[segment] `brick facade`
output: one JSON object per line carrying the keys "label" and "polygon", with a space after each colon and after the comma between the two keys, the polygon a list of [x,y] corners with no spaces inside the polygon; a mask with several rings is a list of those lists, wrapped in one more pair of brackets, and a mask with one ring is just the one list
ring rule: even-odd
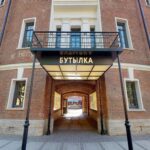
{"label": "brick facade", "polygon": [[[0,129],[2,129],[0,132],[4,134],[7,129],[11,129],[5,134],[22,134],[23,125],[23,121],[25,117],[27,106],[29,91],[31,72],[32,53],[27,49],[18,49],[18,45],[22,23],[23,19],[36,17],[36,25],[35,30],[48,31],[50,24],[52,0],[40,0],[42,1],[34,0],[29,1],[27,0],[12,0],[10,11],[2,43],[0,47]],[[31,122],[31,135],[42,135],[46,133],[48,116],[49,116],[50,105],[53,106],[54,94],[54,90],[61,94],[64,94],[64,98],[70,94],[76,93],[83,96],[87,101],[89,100],[89,96],[93,91],[97,91],[97,97],[98,111],[89,110],[88,101],[85,107],[88,112],[98,123],[98,131],[101,128],[99,122],[101,108],[103,112],[104,128],[109,134],[124,134],[124,114],[118,69],[115,62],[111,69],[106,72],[98,81],[82,81],[78,82],[74,81],[54,81],[51,77],[47,76],[46,72],[37,64],[36,67],[34,82],[30,116]],[[120,0],[116,1],[110,0],[102,0],[100,3],[100,12],[102,27],[102,31],[107,32],[111,31],[112,32],[116,31],[115,18],[116,17],[129,20],[128,21],[131,34],[133,49],[125,49],[121,56],[121,63],[123,63],[123,68],[122,70],[124,78],[129,78],[129,68],[133,68],[134,78],[139,80],[144,108],[146,110],[140,111],[128,111],[134,133],[150,133],[150,103],[149,99],[150,95],[150,51],[147,42],[141,17],[138,5],[136,0]],[[25,108],[22,110],[8,110],[7,108],[8,98],[10,90],[11,80],[17,78],[19,63],[23,69],[23,78],[27,78],[27,89],[25,99]],[[150,7],[146,6],[145,0],[141,0],[149,32],[150,34]],[[4,6],[0,7],[0,32],[2,29],[2,24],[4,19],[4,15],[7,7],[8,1],[6,1]],[[57,115],[51,109],[55,116],[54,120],[62,114],[57,112]],[[6,121],[8,124],[6,128],[2,126]],[[52,79],[55,87],[51,87]],[[100,106],[100,99],[102,103],[102,109]],[[101,85],[101,90],[96,86]],[[15,127],[16,123],[19,125]],[[9,124],[9,120],[12,122]],[[36,129],[37,133],[34,132]]]}

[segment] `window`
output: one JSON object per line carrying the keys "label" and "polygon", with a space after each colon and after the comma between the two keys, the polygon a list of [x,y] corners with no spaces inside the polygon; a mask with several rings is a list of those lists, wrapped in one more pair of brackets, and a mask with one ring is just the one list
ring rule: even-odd
{"label": "window", "polygon": [[71,29],[71,38],[70,42],[72,42],[70,44],[71,48],[80,48],[81,46],[81,36],[80,29],[76,28],[78,29]]}
{"label": "window", "polygon": [[150,0],[146,0],[147,5],[150,5]]}
{"label": "window", "polygon": [[132,50],[134,49],[133,47],[130,31],[129,24],[127,19],[115,17],[116,27],[116,31],[120,33],[119,34],[120,40],[119,38],[120,42],[120,46],[123,48]]}
{"label": "window", "polygon": [[134,108],[138,109],[139,108],[137,96],[135,84],[135,82],[131,82],[131,80],[129,83],[129,80],[126,84],[127,88],[127,93],[128,97],[129,107],[130,109]]}
{"label": "window", "polygon": [[4,0],[0,0],[0,6],[4,5]]}
{"label": "window", "polygon": [[61,28],[57,28],[56,37],[56,48],[60,48],[61,46]]}
{"label": "window", "polygon": [[12,106],[13,108],[16,107],[23,107],[24,96],[25,92],[25,81],[16,81],[15,89],[14,94]]}
{"label": "window", "polygon": [[121,47],[125,48],[129,48],[128,40],[127,37],[127,33],[125,23],[117,22],[117,27],[119,34],[120,37],[120,41]]}
{"label": "window", "polygon": [[140,89],[139,82],[138,80],[132,80],[134,81],[130,80],[126,80],[126,94],[128,102],[127,101],[128,105],[128,109],[131,110],[129,109],[133,110],[136,109],[134,110],[139,109],[143,109],[142,99],[141,97],[141,93]]}
{"label": "window", "polygon": [[31,45],[33,32],[34,26],[34,22],[29,22],[31,23],[26,23],[25,27],[24,36],[23,40],[22,47],[30,47]]}
{"label": "window", "polygon": [[24,19],[22,23],[20,35],[18,46],[18,48],[16,49],[28,48],[30,47],[32,43],[32,39],[33,31],[35,30],[36,18],[26,18],[28,19]]}
{"label": "window", "polygon": [[8,106],[6,107],[11,108],[23,108],[24,104],[25,97],[26,85],[26,80],[12,80],[10,91],[8,103]]}
{"label": "window", "polygon": [[95,36],[95,28],[91,28],[90,30],[91,34],[90,33],[91,39],[91,48],[95,48],[96,47]]}

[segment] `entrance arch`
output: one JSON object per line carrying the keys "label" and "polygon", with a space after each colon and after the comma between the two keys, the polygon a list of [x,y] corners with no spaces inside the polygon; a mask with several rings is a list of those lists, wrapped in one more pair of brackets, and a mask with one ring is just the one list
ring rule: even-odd
{"label": "entrance arch", "polygon": [[[95,110],[91,109],[90,106],[90,94],[95,93],[97,92],[96,87],[97,89],[97,82],[95,81],[69,81],[63,80],[65,81],[60,81],[54,80],[55,86],[55,92],[59,93],[61,96],[61,110],[53,111],[52,115],[53,114],[52,118],[54,118],[54,129],[58,127],[59,125],[60,129],[62,124],[63,128],[64,128],[63,124],[68,124],[65,121],[65,114],[68,112],[65,110],[69,110],[67,108],[68,102],[67,102],[69,97],[72,96],[78,96],[82,97],[82,115],[75,118],[71,118],[70,116],[70,120],[72,120],[72,122],[70,121],[68,126],[72,126],[73,124],[77,124],[76,128],[75,126],[73,126],[77,129],[91,129],[93,128],[95,131],[97,127],[98,131],[99,130],[97,126],[99,125],[98,120],[100,119],[97,119],[99,114],[98,111],[99,107]],[[80,128],[78,124],[79,122],[85,126],[83,128],[83,126]],[[95,98],[98,99],[98,97]],[[90,124],[91,126],[91,127],[89,126]],[[55,97],[54,100],[55,102]],[[97,104],[98,105],[98,101]]]}
{"label": "entrance arch", "polygon": [[78,96],[82,98],[82,111],[83,113],[87,113],[88,116],[89,114],[89,110],[88,112],[89,108],[89,95],[87,93],[77,92],[67,92],[69,93],[64,93],[63,95],[63,99],[69,99],[69,97],[74,96]]}

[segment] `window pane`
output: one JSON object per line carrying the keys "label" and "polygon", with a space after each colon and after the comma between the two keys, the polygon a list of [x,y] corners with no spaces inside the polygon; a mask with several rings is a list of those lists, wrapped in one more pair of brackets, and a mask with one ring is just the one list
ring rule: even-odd
{"label": "window pane", "polygon": [[80,48],[81,46],[81,36],[80,29],[72,29],[71,38],[70,43],[71,41],[71,48]]}
{"label": "window pane", "polygon": [[0,0],[0,5],[3,5],[4,4],[4,0]]}
{"label": "window pane", "polygon": [[127,88],[127,92],[129,104],[129,108],[139,108],[137,96],[135,84],[135,82],[127,82],[126,84]]}
{"label": "window pane", "polygon": [[25,81],[16,81],[15,89],[14,94],[12,106],[13,108],[16,107],[21,107],[19,108],[23,107],[24,98],[25,94],[24,96],[25,92]]}
{"label": "window pane", "polygon": [[95,29],[93,28],[89,29],[91,30],[91,48],[95,48],[96,47],[95,38]]}
{"label": "window pane", "polygon": [[30,22],[32,23],[26,23],[24,34],[23,44],[22,47],[30,47],[31,45],[33,32],[34,24],[34,22]]}
{"label": "window pane", "polygon": [[56,48],[60,48],[61,46],[61,28],[57,28],[56,37]]}
{"label": "window pane", "polygon": [[125,48],[129,48],[127,37],[126,29],[125,24],[125,23],[117,23],[117,26],[120,37],[120,41],[121,47]]}
{"label": "window pane", "polygon": [[149,4],[150,6],[150,0],[146,0],[148,6]]}

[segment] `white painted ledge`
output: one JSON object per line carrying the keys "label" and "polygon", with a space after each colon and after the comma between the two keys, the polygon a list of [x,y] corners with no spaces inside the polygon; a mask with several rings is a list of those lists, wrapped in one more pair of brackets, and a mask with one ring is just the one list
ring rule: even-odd
{"label": "white painted ledge", "polygon": [[[23,67],[24,69],[28,69],[32,68],[32,63],[21,63],[17,64],[14,64],[0,65],[0,71],[11,70],[18,69],[19,67]],[[121,63],[122,69],[124,69],[133,68],[134,70],[145,71],[150,71],[150,65],[133,64],[127,63]],[[42,68],[39,62],[37,62],[36,61],[35,68]],[[113,63],[112,69],[113,68],[118,68],[118,64],[117,63]]]}

